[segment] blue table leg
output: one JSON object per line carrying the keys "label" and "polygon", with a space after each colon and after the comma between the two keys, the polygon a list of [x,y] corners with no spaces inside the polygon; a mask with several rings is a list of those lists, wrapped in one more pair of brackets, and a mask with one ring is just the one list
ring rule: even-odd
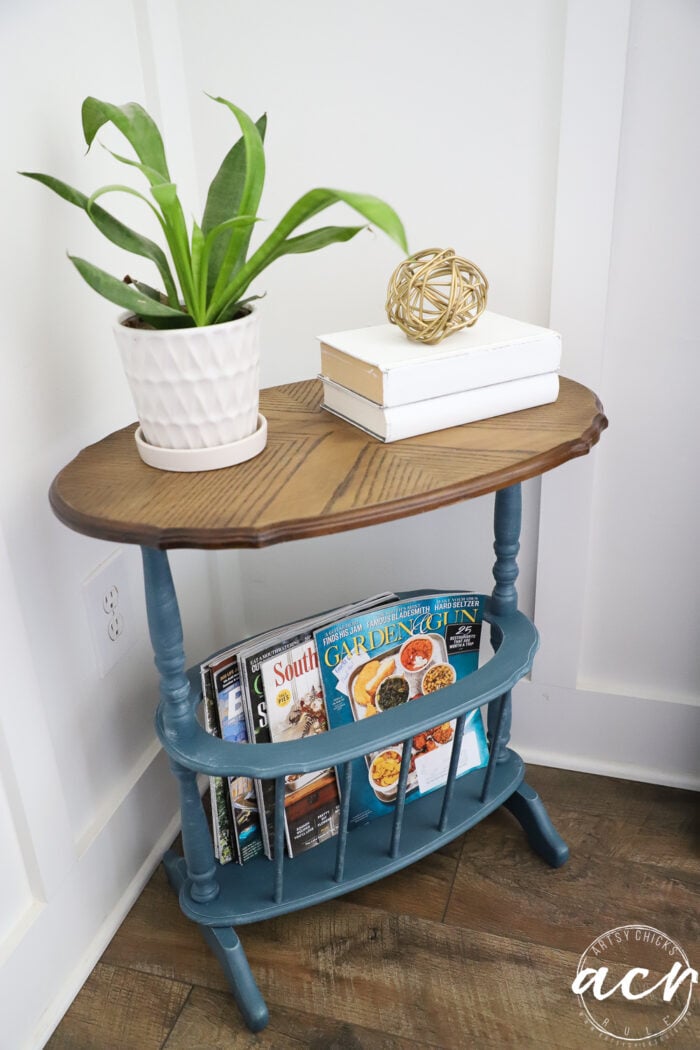
{"label": "blue table leg", "polygon": [[[160,691],[164,725],[167,735],[175,739],[191,719],[193,701],[185,667],[182,626],[167,553],[149,548],[142,548],[148,622],[155,660],[160,676]],[[195,774],[171,758],[171,768],[179,783],[184,859],[169,851],[164,858],[166,872],[173,887],[180,893],[184,883],[193,900],[203,902],[215,900],[220,891],[212,842]],[[246,1023],[252,1031],[260,1031],[268,1022],[267,1008],[254,979],[238,936],[231,927],[209,927],[201,925],[202,934],[221,966]]]}
{"label": "blue table leg", "polygon": [[[216,957],[222,969],[246,1024],[252,1032],[258,1032],[267,1025],[269,1018],[268,1009],[254,979],[242,945],[234,929],[230,927],[212,927],[200,926],[205,941]],[[187,876],[186,862],[171,850],[164,855],[164,866],[169,880],[178,895]]]}
{"label": "blue table leg", "polygon": [[[496,492],[494,516],[494,550],[497,558],[493,568],[495,584],[491,599],[492,610],[501,615],[515,612],[517,608],[517,592],[515,584],[518,574],[517,556],[519,551],[522,508],[521,486],[518,484]],[[551,866],[558,867],[565,863],[569,855],[569,849],[554,827],[543,803],[536,792],[527,783],[523,783],[504,804],[521,824],[532,847]],[[489,741],[496,750],[495,761],[500,763],[505,759],[511,724],[511,696],[509,692],[500,701],[489,703],[487,719]],[[497,649],[498,639],[492,637],[492,642]]]}
{"label": "blue table leg", "polygon": [[562,866],[569,859],[569,848],[556,830],[541,799],[531,786],[523,782],[513,795],[505,801],[504,805],[516,818],[523,828],[531,846],[549,865],[555,868]]}

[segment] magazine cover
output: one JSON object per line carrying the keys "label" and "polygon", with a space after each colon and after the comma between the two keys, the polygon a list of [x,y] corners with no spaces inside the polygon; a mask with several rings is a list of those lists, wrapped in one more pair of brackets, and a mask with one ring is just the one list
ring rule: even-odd
{"label": "magazine cover", "polygon": [[[245,714],[250,740],[256,743],[268,743],[276,739],[290,739],[289,735],[272,737],[268,702],[261,671],[263,661],[278,659],[290,646],[311,644],[313,649],[313,631],[324,625],[346,617],[354,610],[358,611],[376,607],[395,598],[394,594],[384,592],[313,618],[306,618],[255,638],[239,649],[238,656]],[[313,706],[313,710],[302,710],[302,698],[298,695],[294,712],[289,712],[292,719],[296,718],[297,710],[301,712],[298,722],[288,721],[285,727],[283,718],[274,716],[278,734],[290,731],[302,736],[311,731],[321,731],[319,719],[313,720],[312,715],[320,710],[326,724],[320,676],[316,668],[312,685],[318,696],[306,698],[303,702],[306,707]],[[298,804],[303,811],[304,789],[310,797],[316,788],[323,788],[328,815],[335,811],[329,802],[332,790],[337,795],[337,782],[333,771],[332,782],[315,784],[304,775],[304,784],[300,778],[286,780],[289,790],[286,799],[287,822],[299,820],[298,836],[300,843],[304,836],[303,825],[306,819],[294,807]],[[273,780],[256,780],[255,785],[266,857],[272,857],[274,846],[274,815],[275,785]],[[310,820],[306,832],[310,845],[315,833]],[[278,714],[282,715],[284,705],[280,705]],[[273,674],[271,689],[275,689]]]}
{"label": "magazine cover", "polygon": [[[323,700],[318,658],[310,629],[278,644],[259,654],[257,660],[262,689],[265,699],[271,742],[287,741],[326,731],[328,727]],[[338,834],[339,794],[334,768],[329,768],[308,773],[288,775],[285,779],[285,828],[288,851],[292,857]]]}
{"label": "magazine cover", "polygon": [[[263,853],[263,840],[253,779],[246,777],[227,777],[231,820],[232,843],[238,862],[243,863]],[[221,735],[225,741],[248,742],[248,735],[244,713],[237,657],[230,655],[210,667]]]}
{"label": "magazine cover", "polygon": [[[342,622],[318,629],[314,632],[330,729],[375,715],[456,682],[477,669],[482,619],[481,596],[463,592],[413,598],[359,615],[353,615]],[[354,761],[350,808],[350,826],[362,824],[387,813],[395,800],[403,745],[398,744]],[[413,738],[406,801],[413,801],[446,783],[456,721],[433,726]],[[458,768],[458,776],[488,763],[488,750],[480,712],[476,710],[467,718]]]}

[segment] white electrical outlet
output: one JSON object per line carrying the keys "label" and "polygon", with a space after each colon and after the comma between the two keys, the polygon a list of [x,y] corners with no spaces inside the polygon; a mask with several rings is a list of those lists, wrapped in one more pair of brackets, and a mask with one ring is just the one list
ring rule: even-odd
{"label": "white electrical outlet", "polygon": [[83,594],[100,674],[103,678],[134,643],[135,637],[133,629],[133,613],[130,598],[128,577],[122,551],[117,551],[97,568],[83,584]]}

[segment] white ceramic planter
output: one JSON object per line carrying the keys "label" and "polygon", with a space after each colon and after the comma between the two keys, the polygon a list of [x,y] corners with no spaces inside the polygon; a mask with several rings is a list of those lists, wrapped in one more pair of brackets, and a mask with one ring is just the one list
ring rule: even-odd
{"label": "white ceramic planter", "polygon": [[[260,430],[258,415],[259,383],[259,321],[257,312],[251,308],[245,316],[227,323],[197,328],[154,330],[125,327],[121,322],[129,315],[124,313],[113,329],[140,423],[140,436],[143,442],[160,450],[209,450],[226,446],[232,449],[226,463],[218,456],[217,467],[241,461],[236,455],[236,442],[252,456],[262,449],[245,440]],[[170,457],[171,467],[166,454],[159,457],[158,466],[178,470],[178,456]],[[211,457],[202,454],[202,469],[210,469]],[[193,454],[188,461],[197,463],[197,456]]]}

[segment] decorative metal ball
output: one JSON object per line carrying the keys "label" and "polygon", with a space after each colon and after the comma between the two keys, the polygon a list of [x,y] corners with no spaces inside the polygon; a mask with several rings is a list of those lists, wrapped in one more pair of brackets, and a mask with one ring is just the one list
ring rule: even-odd
{"label": "decorative metal ball", "polygon": [[488,282],[482,271],[472,262],[456,255],[453,249],[426,249],[409,257],[398,266],[390,280],[387,293],[386,310],[389,321],[402,329],[408,337],[429,344],[436,344],[453,332],[472,326],[486,307],[488,288]]}

